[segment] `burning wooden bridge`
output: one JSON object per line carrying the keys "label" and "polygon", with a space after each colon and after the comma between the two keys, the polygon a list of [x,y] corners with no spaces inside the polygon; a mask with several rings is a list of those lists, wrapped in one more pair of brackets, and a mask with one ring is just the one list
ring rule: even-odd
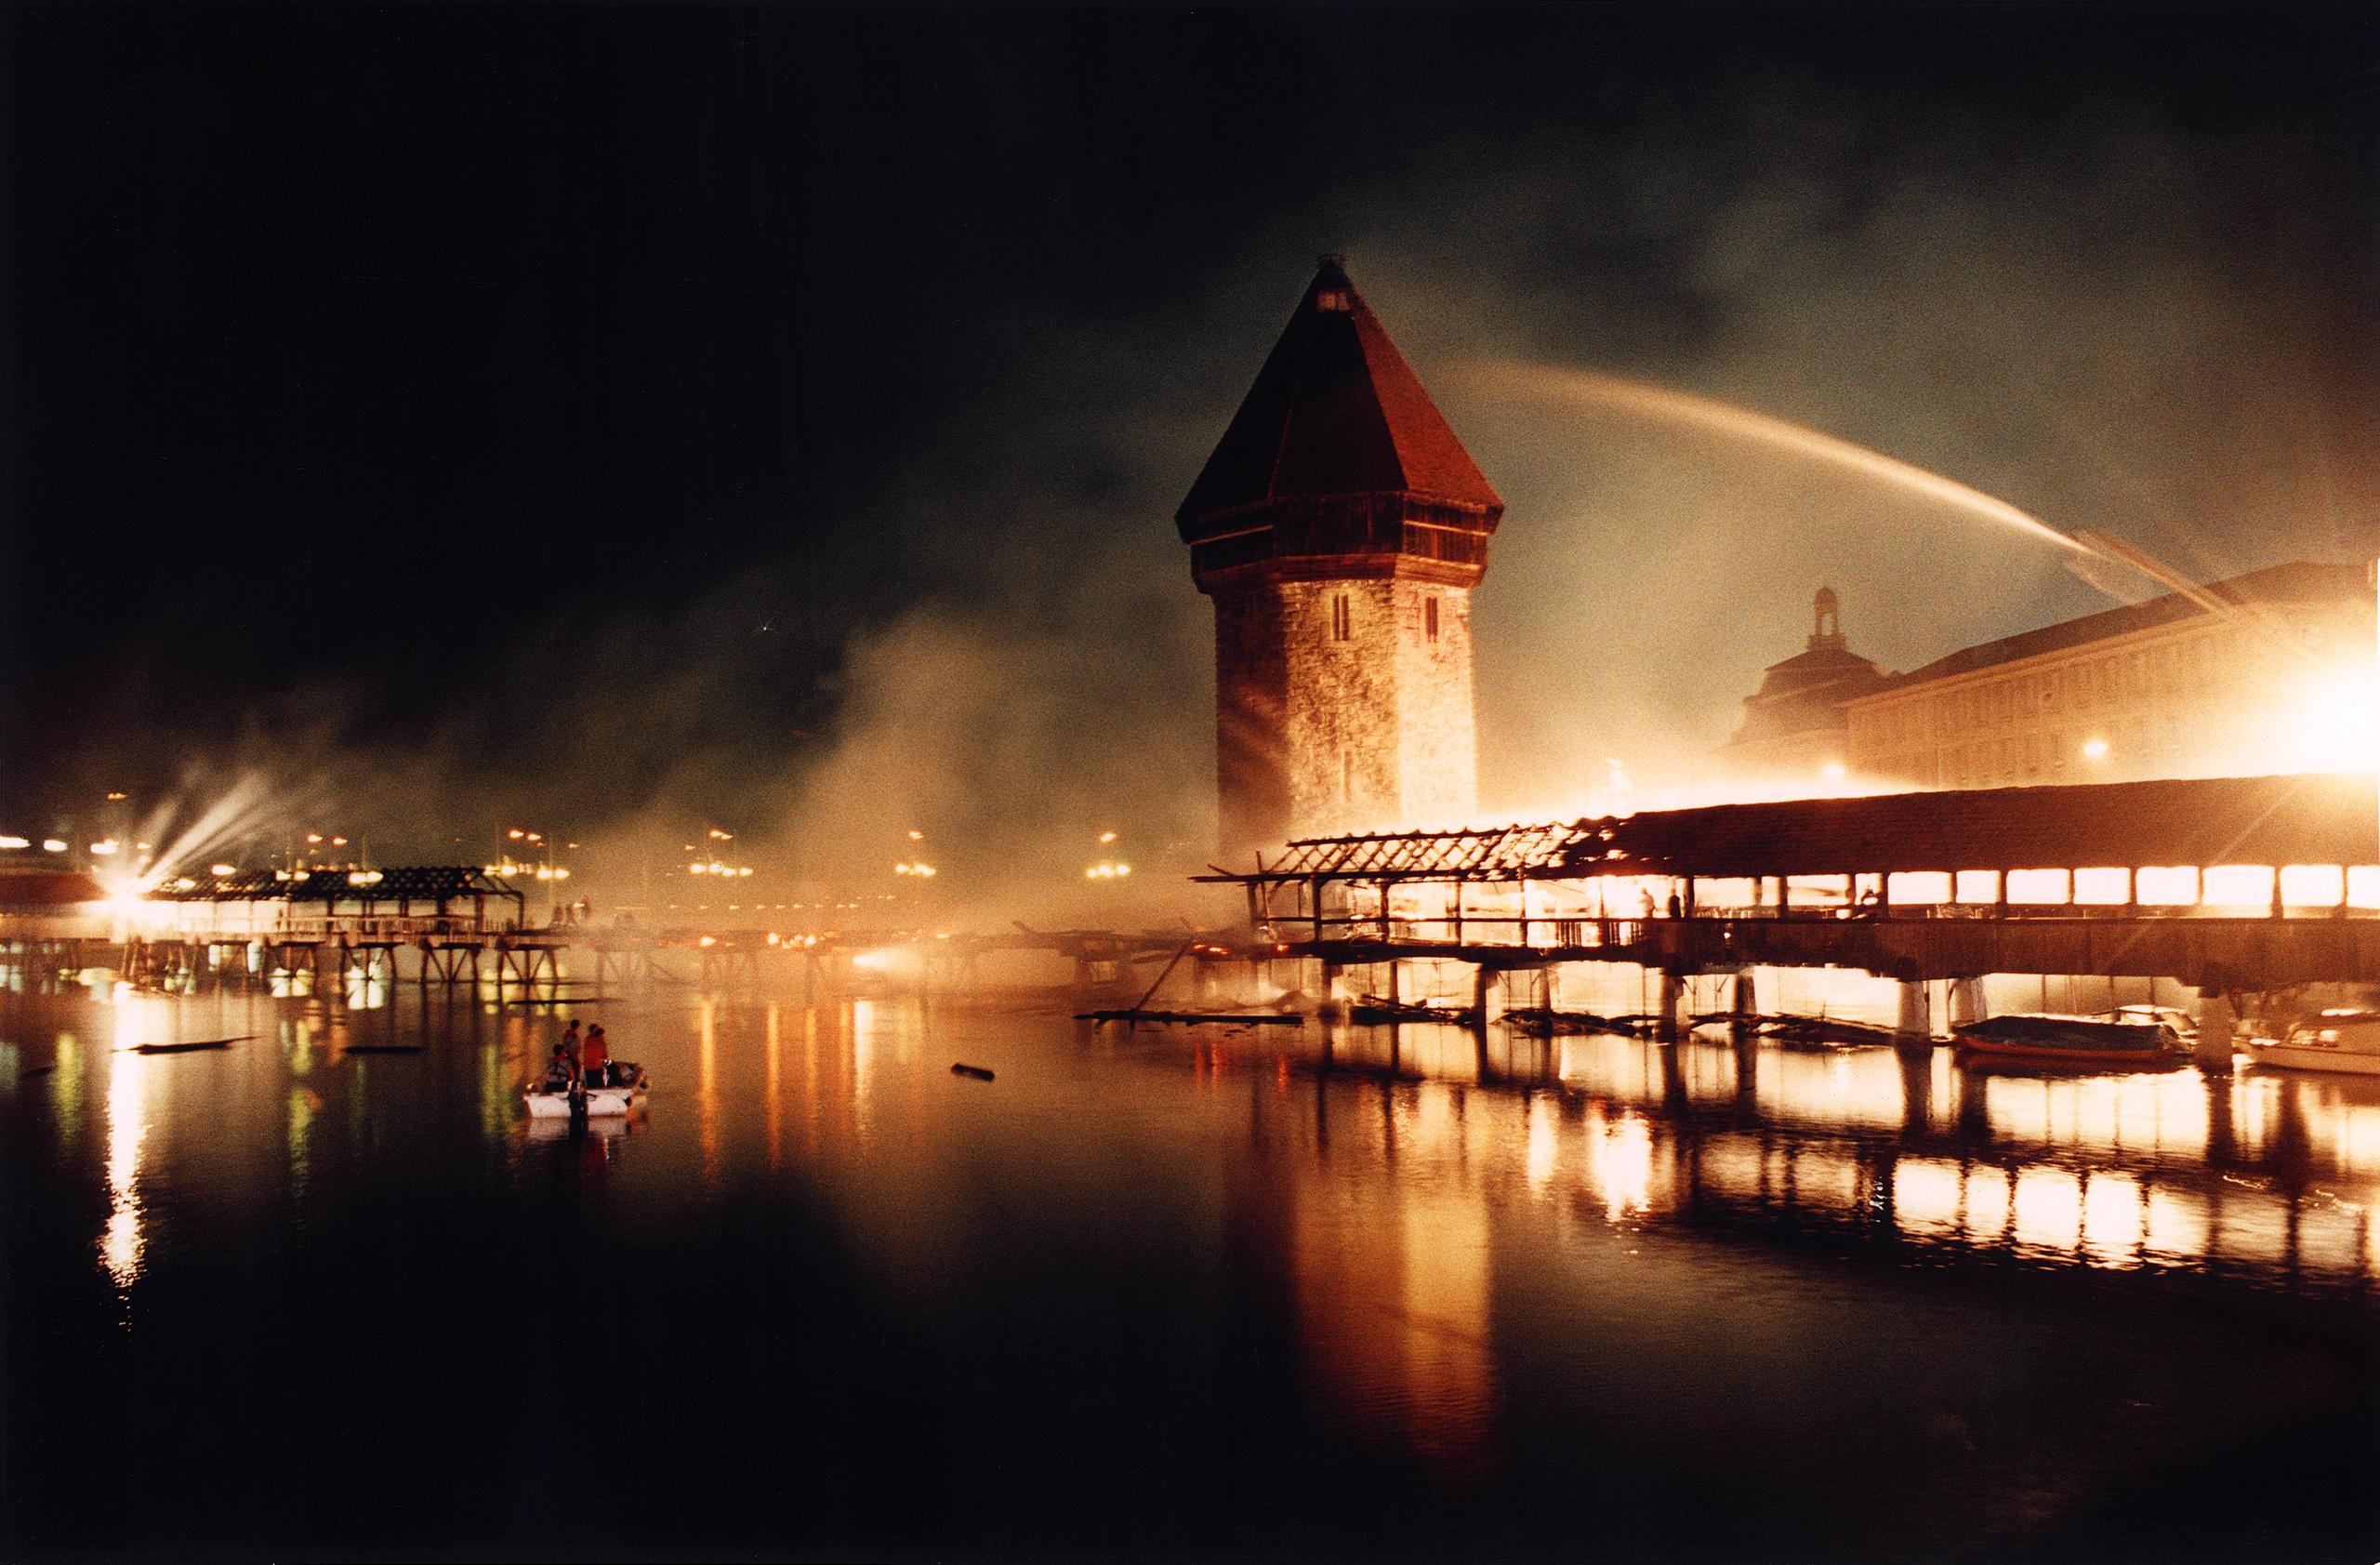
{"label": "burning wooden bridge", "polygon": [[1780,966],[1855,967],[1912,986],[2008,973],[2174,979],[2218,993],[2267,992],[2316,982],[2380,984],[2380,798],[2372,776],[2320,775],[1940,792],[1714,806],[1561,824],[1314,839],[1294,842],[1273,863],[1201,878],[1242,886],[1255,935],[1276,954],[1319,959],[1329,979],[1352,966],[1408,960],[1446,957],[1478,968],[1484,1005],[1492,975],[1576,962],[1632,962],[1663,974],[1667,1015],[1686,976]]}

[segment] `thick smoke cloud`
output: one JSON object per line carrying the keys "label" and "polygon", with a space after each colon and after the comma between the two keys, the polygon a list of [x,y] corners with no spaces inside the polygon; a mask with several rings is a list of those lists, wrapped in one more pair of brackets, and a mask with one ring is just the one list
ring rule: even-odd
{"label": "thick smoke cloud", "polygon": [[[1767,450],[1524,393],[1511,365],[1593,367],[1743,405],[1936,470],[2064,526],[2102,529],[2202,577],[2374,548],[2371,99],[2297,95],[2200,114],[2095,80],[1966,100],[1923,80],[1846,79],[1811,53],[1748,51],[1635,83],[1606,67],[1563,98],[1470,108],[1298,198],[1249,203],[1195,259],[1090,297],[1029,283],[952,338],[931,415],[911,420],[870,483],[811,497],[813,541],[650,608],[631,593],[529,610],[536,635],[453,648],[453,692],[425,718],[362,687],[309,688],[250,716],[231,775],[271,774],[276,821],[333,810],[405,855],[478,857],[508,820],[583,836],[600,897],[647,903],[690,832],[721,823],[778,883],[880,895],[918,829],[947,917],[1109,919],[1170,907],[1212,834],[1210,624],[1170,518],[1325,247],[1349,252],[1353,273],[1510,507],[1475,604],[1484,811],[1543,816],[1611,804],[1622,773],[1638,806],[1688,792],[1765,664],[1798,651],[1816,587],[1836,587],[1855,648],[1897,669],[2107,602],[2036,540]],[[1139,872],[1130,892],[1080,878],[1112,829]]]}

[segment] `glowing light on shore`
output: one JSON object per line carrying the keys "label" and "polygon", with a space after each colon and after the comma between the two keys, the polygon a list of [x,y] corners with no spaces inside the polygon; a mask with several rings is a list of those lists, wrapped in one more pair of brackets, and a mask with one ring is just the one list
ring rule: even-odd
{"label": "glowing light on shore", "polygon": [[55,838],[43,839],[42,845],[44,851],[51,853],[62,853],[67,851],[69,845],[65,841]]}
{"label": "glowing light on shore", "polygon": [[2290,703],[2285,741],[2295,770],[2373,770],[2380,767],[2380,680],[2373,667],[2359,664],[2323,670],[2304,682]]}
{"label": "glowing light on shore", "polygon": [[0,836],[0,849],[14,850],[25,849],[31,846],[30,839],[20,836]]}

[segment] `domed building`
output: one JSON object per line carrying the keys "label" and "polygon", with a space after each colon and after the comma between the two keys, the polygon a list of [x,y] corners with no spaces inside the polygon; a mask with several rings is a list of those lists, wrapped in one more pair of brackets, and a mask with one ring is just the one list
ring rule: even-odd
{"label": "domed building", "polygon": [[1849,763],[1846,703],[1876,692],[1890,676],[1889,670],[1850,650],[1842,628],[1838,599],[1832,589],[1821,586],[1814,599],[1814,627],[1804,652],[1768,667],[1760,688],[1744,701],[1744,713],[1737,732],[1719,753],[1734,772],[1823,781],[1842,778]]}

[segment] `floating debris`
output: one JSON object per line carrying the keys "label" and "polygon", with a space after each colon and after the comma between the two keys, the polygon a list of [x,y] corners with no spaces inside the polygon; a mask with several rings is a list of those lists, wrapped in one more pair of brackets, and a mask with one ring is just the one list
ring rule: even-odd
{"label": "floating debris", "polygon": [[1660,1018],[1654,1014],[1635,1013],[1608,1016],[1592,1013],[1554,1010],[1542,1007],[1507,1009],[1502,1017],[1508,1025],[1542,1032],[1562,1033],[1607,1033],[1636,1037],[1650,1037],[1659,1029]]}
{"label": "floating debris", "polygon": [[991,1069],[961,1063],[954,1063],[951,1067],[952,1075],[985,1081],[995,1081],[995,1073]]}
{"label": "floating debris", "polygon": [[222,1049],[240,1041],[253,1041],[257,1035],[241,1035],[223,1039],[165,1042],[148,1042],[130,1046],[125,1051],[146,1054],[157,1054]]}
{"label": "floating debris", "polygon": [[1479,1012],[1474,1008],[1424,1001],[1408,1001],[1367,994],[1358,998],[1348,1008],[1349,1020],[1360,1025],[1380,1025],[1408,1022],[1473,1025],[1477,1021]]}
{"label": "floating debris", "polygon": [[1304,1018],[1301,1015],[1273,1012],[1241,1013],[1214,1013],[1128,1009],[1099,1010],[1076,1014],[1075,1019],[1100,1022],[1126,1021],[1190,1024],[1221,1023],[1253,1025],[1302,1025]]}

